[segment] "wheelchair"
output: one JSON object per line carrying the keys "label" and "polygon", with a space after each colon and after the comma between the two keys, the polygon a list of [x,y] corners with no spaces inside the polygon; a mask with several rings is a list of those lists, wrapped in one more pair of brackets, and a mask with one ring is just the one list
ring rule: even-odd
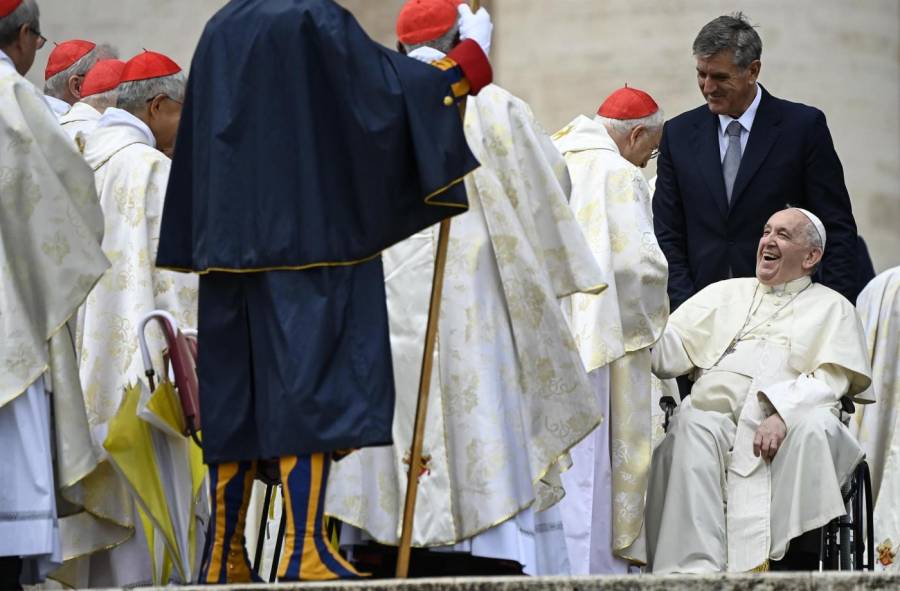
{"label": "wheelchair", "polygon": [[[785,563],[789,568],[795,541],[802,543],[810,539],[818,539],[819,571],[875,571],[874,512],[873,494],[869,467],[864,457],[854,470],[849,480],[841,490],[847,513],[843,516],[837,517],[824,526],[793,540],[784,558],[778,563]],[[663,428],[667,434],[670,420],[677,406],[674,398],[670,396],[662,396],[658,402],[665,415]],[[855,410],[855,404],[847,397],[842,397],[841,402],[841,420],[846,426]]]}

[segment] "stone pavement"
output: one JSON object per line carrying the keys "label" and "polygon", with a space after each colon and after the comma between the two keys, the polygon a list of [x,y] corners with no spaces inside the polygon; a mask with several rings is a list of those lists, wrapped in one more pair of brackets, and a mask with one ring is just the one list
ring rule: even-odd
{"label": "stone pavement", "polygon": [[[900,574],[870,573],[799,573],[740,574],[736,575],[658,576],[649,575],[597,577],[516,577],[419,579],[399,580],[269,585],[242,585],[218,587],[220,591],[245,589],[276,589],[280,591],[294,589],[332,591],[705,591],[788,591],[841,591],[900,590]],[[211,587],[180,587],[178,591],[207,590]]]}

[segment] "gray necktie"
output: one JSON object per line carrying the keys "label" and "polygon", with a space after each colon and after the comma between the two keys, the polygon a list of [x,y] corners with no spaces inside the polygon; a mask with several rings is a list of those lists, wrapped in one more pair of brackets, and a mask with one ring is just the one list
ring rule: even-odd
{"label": "gray necktie", "polygon": [[732,194],[735,181],[739,168],[742,155],[741,145],[740,141],[742,126],[737,120],[734,120],[727,125],[726,132],[728,139],[728,143],[723,162],[723,172],[725,183],[727,197],[729,205],[731,204]]}

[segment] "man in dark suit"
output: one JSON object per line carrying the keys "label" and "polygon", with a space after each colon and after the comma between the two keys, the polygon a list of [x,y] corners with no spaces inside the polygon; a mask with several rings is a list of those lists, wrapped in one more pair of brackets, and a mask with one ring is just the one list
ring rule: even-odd
{"label": "man in dark suit", "polygon": [[816,108],[775,98],[757,83],[761,67],[762,40],[742,13],[731,16],[720,16],[703,27],[693,44],[698,84],[707,104],[680,115],[665,124],[660,149],[657,180],[653,206],[656,236],[669,264],[669,293],[672,310],[708,284],[731,277],[753,277],[759,232],[769,217],[788,203],[811,210],[825,223],[830,245],[821,267],[821,282],[854,301],[858,291],[856,263],[857,234],[842,169],[823,113]]}

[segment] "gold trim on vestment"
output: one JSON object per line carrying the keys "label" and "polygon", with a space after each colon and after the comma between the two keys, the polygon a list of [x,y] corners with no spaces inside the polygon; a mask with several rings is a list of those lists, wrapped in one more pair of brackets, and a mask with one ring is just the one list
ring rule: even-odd
{"label": "gold trim on vestment", "polygon": [[92,168],[92,172],[96,172],[110,160],[120,152],[129,147],[137,144],[141,144],[151,148],[152,149],[156,149],[151,146],[145,142],[141,141],[136,141],[125,145],[115,151],[111,154],[104,160],[97,165],[97,166]]}
{"label": "gold trim on vestment", "polygon": [[[295,266],[290,265],[254,268],[242,268],[208,267],[199,271],[187,268],[163,265],[157,265],[156,269],[161,269],[183,273],[192,273],[202,276],[213,272],[222,273],[242,274],[283,271],[301,271],[316,268],[339,267],[352,266],[368,262],[380,256],[383,251],[379,251],[374,254],[360,259],[349,261],[338,261],[318,262]],[[452,207],[467,210],[468,205],[445,202],[434,201],[433,198],[463,181],[473,170],[426,196],[423,200],[425,204]],[[387,245],[386,249],[393,245]]]}

